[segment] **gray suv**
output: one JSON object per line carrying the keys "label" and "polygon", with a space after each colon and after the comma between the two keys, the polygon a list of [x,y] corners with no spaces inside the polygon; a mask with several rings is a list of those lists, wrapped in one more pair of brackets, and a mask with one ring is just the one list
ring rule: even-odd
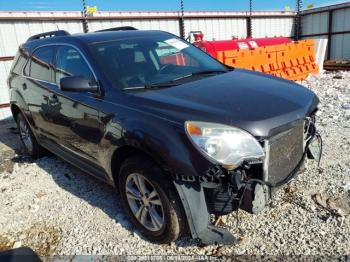
{"label": "gray suv", "polygon": [[167,32],[134,30],[130,28],[116,28],[109,31],[72,35],[64,31],[55,31],[33,36],[20,46],[9,77],[9,87],[12,114],[17,121],[21,140],[28,155],[39,157],[50,151],[95,177],[115,187],[120,193],[120,200],[132,224],[148,239],[157,243],[168,243],[188,234],[206,244],[219,243],[231,243],[235,240],[227,230],[214,226],[211,219],[241,209],[251,213],[258,213],[268,205],[274,191],[289,181],[296,175],[306,156],[318,159],[320,140],[315,125],[315,114],[319,100],[313,92],[295,83],[255,72],[227,67],[189,43]]}

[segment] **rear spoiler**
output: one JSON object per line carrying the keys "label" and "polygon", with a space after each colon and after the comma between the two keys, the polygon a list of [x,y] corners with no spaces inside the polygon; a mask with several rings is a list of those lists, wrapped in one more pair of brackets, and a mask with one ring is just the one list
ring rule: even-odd
{"label": "rear spoiler", "polygon": [[46,38],[61,36],[66,36],[71,34],[64,30],[58,30],[56,31],[52,31],[39,34],[34,35],[29,38],[28,38],[27,42],[29,42],[35,40]]}
{"label": "rear spoiler", "polygon": [[126,26],[122,27],[117,27],[105,29],[99,30],[94,32],[99,32],[114,31],[124,31],[135,30],[139,30],[135,28],[130,26]]}

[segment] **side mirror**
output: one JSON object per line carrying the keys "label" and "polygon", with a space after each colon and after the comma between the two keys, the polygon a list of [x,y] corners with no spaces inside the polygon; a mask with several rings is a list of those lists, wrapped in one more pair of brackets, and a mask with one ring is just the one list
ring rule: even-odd
{"label": "side mirror", "polygon": [[60,79],[60,86],[61,90],[65,91],[82,92],[97,92],[98,90],[98,86],[96,82],[91,80],[86,79],[85,77],[79,76],[69,76]]}

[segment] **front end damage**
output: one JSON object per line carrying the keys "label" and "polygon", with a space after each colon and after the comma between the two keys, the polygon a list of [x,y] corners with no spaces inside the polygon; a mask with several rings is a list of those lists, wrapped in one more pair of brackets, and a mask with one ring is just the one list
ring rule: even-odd
{"label": "front end damage", "polygon": [[208,170],[205,176],[195,177],[180,175],[174,175],[174,183],[181,199],[186,213],[188,222],[192,237],[200,239],[203,244],[233,244],[236,240],[226,229],[214,226],[210,223],[210,214],[217,216],[225,215],[237,210],[242,209],[249,213],[256,214],[262,211],[270,202],[275,191],[295,177],[303,164],[306,157],[320,161],[322,141],[316,130],[314,116],[296,121],[289,125],[288,129],[283,131],[272,137],[259,139],[259,141],[263,147],[265,152],[265,157],[259,161],[255,160],[243,162],[239,167],[233,170],[229,170],[220,165],[217,165]]}

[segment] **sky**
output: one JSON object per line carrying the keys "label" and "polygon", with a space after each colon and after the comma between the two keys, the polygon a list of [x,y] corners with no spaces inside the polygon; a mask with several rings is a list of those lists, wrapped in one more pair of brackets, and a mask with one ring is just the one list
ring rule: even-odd
{"label": "sky", "polygon": [[[97,6],[98,11],[171,11],[178,10],[180,0],[99,0],[86,0],[87,5],[92,6]],[[64,11],[71,10],[82,10],[82,0],[0,0],[0,10],[23,10],[52,11],[60,10]],[[249,8],[249,0],[184,0],[185,7],[185,11],[197,11],[248,10]],[[253,0],[253,10],[284,10],[287,5],[293,10],[296,5],[296,0]],[[309,4],[313,4],[316,7],[344,2],[348,2],[350,1],[330,0],[303,0],[303,6],[306,8]]]}

